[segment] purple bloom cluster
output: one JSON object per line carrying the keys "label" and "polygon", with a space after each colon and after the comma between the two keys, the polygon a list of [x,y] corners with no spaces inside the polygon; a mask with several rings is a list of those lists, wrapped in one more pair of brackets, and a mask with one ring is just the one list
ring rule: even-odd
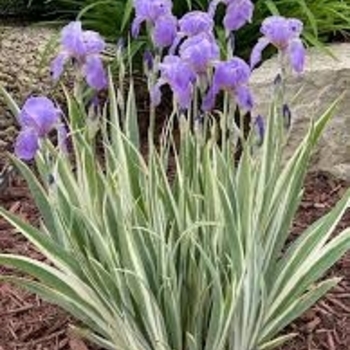
{"label": "purple bloom cluster", "polygon": [[[303,27],[302,21],[276,16],[268,17],[262,24],[261,29],[262,37],[253,49],[249,65],[239,57],[232,57],[225,61],[220,61],[220,50],[214,35],[214,19],[217,7],[221,3],[227,6],[223,24],[229,34],[239,29],[252,19],[254,6],[251,0],[214,0],[210,3],[208,11],[193,11],[184,15],[179,21],[172,13],[172,0],[133,0],[136,16],[132,25],[132,36],[139,35],[141,24],[146,23],[151,32],[154,45],[159,48],[169,48],[168,52],[159,63],[158,57],[155,61],[150,51],[145,54],[145,67],[152,77],[150,91],[152,104],[157,107],[161,100],[161,87],[165,84],[169,85],[180,108],[190,109],[194,92],[200,84],[203,111],[209,111],[214,107],[217,95],[223,90],[230,93],[241,110],[250,111],[253,107],[253,97],[249,87],[251,71],[261,60],[263,50],[270,44],[276,47],[284,56],[288,58],[293,69],[297,72],[303,71],[305,59],[305,48],[300,38]],[[75,21],[63,28],[61,35],[61,51],[53,61],[51,67],[54,79],[58,79],[62,74],[65,66],[70,60],[78,68],[79,76],[85,78],[89,86],[95,90],[101,90],[107,86],[107,78],[101,56],[106,44],[97,32],[91,31],[83,31],[81,22]],[[60,120],[60,111],[51,100],[44,97],[31,97],[25,103],[19,116],[21,131],[16,141],[15,152],[18,157],[25,160],[33,159],[40,146],[40,140],[48,135],[55,128],[58,134],[58,144],[62,151],[66,149],[67,132]],[[255,125],[262,140],[264,131],[263,119],[258,117]],[[288,123],[290,119],[290,112],[287,105],[283,105],[283,114]],[[159,76],[155,83],[153,78]],[[203,91],[207,91],[203,97]]]}
{"label": "purple bloom cluster", "polygon": [[290,63],[292,67],[297,73],[301,73],[303,70],[305,62],[305,49],[300,37],[303,29],[303,25],[301,21],[297,19],[289,19],[279,16],[273,16],[264,20],[261,27],[261,32],[263,35],[253,49],[251,56],[251,67],[253,68],[261,61],[263,50],[270,44],[274,45],[281,52],[289,57]]}
{"label": "purple bloom cluster", "polygon": [[[164,57],[162,62],[156,68],[160,73],[159,79],[151,91],[151,99],[154,106],[159,105],[161,98],[161,87],[165,84],[169,85],[181,109],[188,109],[191,105],[193,93],[196,88],[196,81],[204,79],[209,86],[209,91],[203,99],[202,108],[207,111],[213,108],[217,94],[222,90],[228,91],[235,97],[240,108],[250,110],[253,106],[253,99],[248,84],[250,76],[250,67],[237,56],[226,62],[220,62],[220,50],[214,35],[214,17],[218,3],[223,2],[227,7],[224,25],[228,31],[237,30],[251,20],[253,12],[253,3],[249,0],[214,0],[211,4],[208,11],[193,11],[186,14],[171,27],[171,31],[160,28],[161,19],[163,20],[172,18],[171,10],[172,8],[170,0],[153,1],[149,0],[134,0],[136,16],[133,25],[133,34],[138,34],[140,24],[145,21],[151,25],[154,44],[163,47],[160,43],[166,41],[168,45],[172,39],[168,55]],[[214,69],[213,81],[208,81],[208,72]]]}
{"label": "purple bloom cluster", "polygon": [[176,17],[172,15],[172,4],[171,0],[134,0],[134,6],[136,15],[132,25],[132,33],[133,37],[137,37],[139,34],[141,25],[146,22],[151,28],[153,43],[158,47],[164,48],[170,46],[173,42],[176,36],[178,23]]}
{"label": "purple bloom cluster", "polygon": [[[34,158],[39,148],[39,140],[47,136],[51,130],[52,130],[59,124],[61,111],[54,105],[52,101],[45,97],[30,97],[24,104],[22,109],[19,115],[19,119],[21,130],[17,138],[15,146],[15,154],[21,159],[26,160],[30,160]],[[63,146],[64,142],[63,128],[65,127],[60,126],[60,142]]]}
{"label": "purple bloom cluster", "polygon": [[81,22],[77,21],[71,23],[64,27],[61,33],[61,50],[57,57],[53,61],[51,67],[53,77],[56,81],[62,74],[66,63],[70,60],[77,64],[81,74],[86,80],[90,87],[96,90],[101,90],[107,86],[107,80],[106,73],[104,69],[101,57],[101,53],[105,48],[105,43],[99,34],[93,31],[83,31]]}

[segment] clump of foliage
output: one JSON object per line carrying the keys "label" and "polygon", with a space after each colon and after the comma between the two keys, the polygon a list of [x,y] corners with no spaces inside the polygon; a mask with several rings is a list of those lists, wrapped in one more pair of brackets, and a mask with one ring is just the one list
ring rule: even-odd
{"label": "clump of foliage", "polygon": [[[235,33],[252,19],[254,6],[250,0],[243,0],[238,7],[225,3],[225,57],[217,42],[214,19],[219,1],[213,1],[208,12],[190,12],[178,22],[173,13],[171,0],[135,0],[135,17],[132,24],[132,36],[137,36],[146,29],[153,46],[145,55],[144,65],[150,94],[149,127],[146,156],[139,135],[136,96],[132,79],[126,92],[124,56],[131,51],[118,45],[116,57],[119,75],[115,77],[105,66],[105,42],[97,32],[83,30],[81,21],[74,21],[62,29],[61,48],[51,67],[53,78],[59,80],[67,65],[73,66],[75,74],[73,93],[67,92],[67,116],[55,103],[44,96],[31,96],[20,109],[6,91],[0,89],[21,125],[12,161],[26,180],[41,214],[40,228],[35,227],[1,207],[0,214],[41,251],[50,263],[42,262],[20,255],[0,254],[0,264],[16,268],[33,277],[4,275],[1,279],[16,283],[67,310],[87,328],[76,331],[107,350],[265,350],[274,348],[296,334],[280,335],[281,331],[339,282],[336,277],[320,280],[326,272],[350,247],[350,227],[334,236],[333,230],[350,204],[350,191],[346,192],[337,205],[294,240],[290,240],[289,233],[303,193],[303,182],[312,150],[331,117],[338,101],[316,120],[311,120],[308,133],[288,161],[283,163],[283,152],[290,129],[290,112],[285,94],[285,74],[301,72],[304,68],[305,48],[301,38],[303,23],[298,19],[273,16],[263,20],[260,39],[253,48],[249,64],[234,54]],[[262,53],[268,45],[278,50],[281,66],[273,85],[274,91],[269,115],[253,118],[248,136],[243,129],[245,114],[253,111],[254,97],[249,85],[251,71],[261,60]],[[161,101],[163,85],[168,85],[173,93],[173,109],[166,118],[160,135],[155,135],[157,107]],[[106,103],[97,101],[101,90],[109,91]],[[214,109],[218,94],[223,94],[222,108]],[[57,130],[57,143],[51,142],[49,135]],[[25,163],[34,160],[35,170]],[[240,123],[233,117],[238,112]]]}
{"label": "clump of foliage", "polygon": [[[254,21],[249,25],[242,29],[239,34],[239,41],[240,45],[237,49],[246,57],[248,52],[259,36],[259,28],[262,20],[269,15],[278,13],[284,16],[299,18],[305,23],[304,39],[311,45],[319,45],[323,42],[326,42],[336,34],[346,34],[350,27],[350,0],[254,0],[255,8]],[[132,0],[53,0],[42,0],[48,5],[52,5],[54,15],[54,19],[62,19],[73,18],[80,13],[80,17],[89,28],[96,30],[101,33],[110,40],[115,42],[119,36],[123,36],[127,33],[132,13]],[[203,9],[207,8],[209,1],[205,0],[190,1],[184,0],[176,0],[174,3],[174,11],[176,15],[181,16],[190,9]],[[34,7],[36,2],[31,2]]]}

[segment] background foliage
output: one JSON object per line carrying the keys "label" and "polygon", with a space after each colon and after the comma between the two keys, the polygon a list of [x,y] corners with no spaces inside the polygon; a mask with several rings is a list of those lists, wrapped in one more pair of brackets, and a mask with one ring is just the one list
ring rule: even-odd
{"label": "background foliage", "polygon": [[[259,27],[262,20],[272,12],[279,13],[288,17],[296,17],[302,19],[306,26],[304,37],[309,44],[317,45],[321,42],[333,41],[334,36],[340,34],[344,36],[350,28],[350,0],[255,0],[256,9],[253,23],[239,32],[237,43],[239,53],[243,54],[251,48],[259,35]],[[47,18],[54,20],[62,20],[71,19],[79,15],[84,21],[86,26],[98,31],[110,40],[115,41],[119,36],[127,34],[129,21],[132,14],[131,7],[132,0],[26,0],[11,0],[18,2],[27,2],[34,10],[43,9]],[[173,0],[175,13],[179,16],[187,11],[189,7],[206,9],[209,0]]]}

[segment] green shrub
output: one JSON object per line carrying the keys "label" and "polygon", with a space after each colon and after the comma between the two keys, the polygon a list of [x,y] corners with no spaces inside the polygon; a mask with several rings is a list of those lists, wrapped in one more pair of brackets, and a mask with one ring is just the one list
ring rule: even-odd
{"label": "green shrub", "polygon": [[[328,40],[336,33],[342,33],[350,28],[350,0],[257,0],[254,1],[256,6],[253,24],[242,29],[238,34],[238,42],[242,44],[237,48],[240,54],[246,55],[247,52],[257,40],[260,25],[262,20],[269,14],[278,12],[287,17],[294,17],[302,19],[306,26],[304,34],[304,38],[312,45],[319,44],[318,40],[323,43]],[[59,19],[71,18],[79,14],[79,10],[82,19],[88,27],[98,31],[114,42],[119,36],[127,34],[128,26],[128,20],[131,13],[131,0],[57,0],[55,5],[57,13],[61,14]],[[191,3],[193,9],[203,9],[207,8],[208,0],[197,0],[193,1],[183,0],[174,0],[174,5],[175,13],[180,16],[187,11]]]}

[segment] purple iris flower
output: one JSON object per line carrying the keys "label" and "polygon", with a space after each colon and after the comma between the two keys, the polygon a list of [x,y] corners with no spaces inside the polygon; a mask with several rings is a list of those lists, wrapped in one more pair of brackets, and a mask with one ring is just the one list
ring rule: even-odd
{"label": "purple iris flower", "polygon": [[35,155],[39,147],[39,139],[45,137],[56,126],[59,121],[61,111],[54,105],[52,101],[45,97],[30,97],[25,103],[19,115],[19,121],[22,129],[16,141],[15,148],[15,152],[18,157],[25,160],[31,160]]}
{"label": "purple iris flower", "polygon": [[210,64],[211,63],[219,59],[220,55],[220,50],[215,40],[210,38],[205,34],[203,33],[186,39],[180,47],[179,54],[183,61],[187,62],[196,73],[201,74],[206,72]]}
{"label": "purple iris flower", "polygon": [[39,149],[39,139],[37,133],[32,129],[24,129],[24,130],[20,132],[16,140],[15,147],[15,153],[18,158],[28,161],[33,159]]}
{"label": "purple iris flower", "polygon": [[283,53],[288,55],[292,67],[297,73],[301,73],[304,67],[306,50],[300,38],[303,28],[303,24],[300,20],[292,18],[285,18],[281,16],[271,16],[263,21],[261,28],[261,32],[263,35],[253,49],[250,62],[252,68],[256,66],[261,61],[263,50],[270,44],[274,45],[279,50]]}
{"label": "purple iris flower", "polygon": [[236,31],[243,27],[246,23],[251,22],[253,15],[254,10],[254,6],[251,0],[215,0],[211,2],[209,9],[209,14],[214,17],[217,7],[219,3],[223,3],[227,6],[225,15],[224,20],[224,26],[227,31]]}
{"label": "purple iris flower", "polygon": [[155,25],[157,20],[161,17],[171,15],[172,5],[171,0],[134,0],[135,18],[132,24],[132,37],[138,37],[141,25],[145,22]]}
{"label": "purple iris flower", "polygon": [[202,33],[206,33],[211,34],[214,28],[214,21],[212,17],[206,12],[200,11],[193,11],[184,15],[179,21],[179,27],[180,33],[184,36],[191,37]]}
{"label": "purple iris flower", "polygon": [[196,80],[196,76],[194,72],[186,62],[184,62],[179,56],[167,55],[159,66],[161,74],[161,77],[151,91],[151,98],[153,106],[159,105],[161,98],[161,93],[160,89],[163,85],[168,84],[173,92],[176,99],[182,109],[189,109],[191,102],[194,88],[194,84]]}
{"label": "purple iris flower", "polygon": [[59,117],[61,112],[54,104],[51,100],[45,97],[30,97],[25,102],[19,115],[19,121],[22,129],[31,129],[35,130],[39,137],[43,137],[47,135],[52,129],[55,124],[59,121]]}
{"label": "purple iris flower", "polygon": [[88,84],[92,89],[100,90],[106,87],[107,83],[106,73],[102,64],[101,53],[105,47],[105,43],[98,33],[91,31],[83,31],[81,22],[77,21],[71,23],[64,27],[61,33],[61,50],[57,57],[52,61],[51,69],[54,79],[57,80],[62,74],[66,63],[70,60],[76,62],[81,70],[82,75],[85,77]]}
{"label": "purple iris flower", "polygon": [[208,111],[212,109],[215,103],[216,95],[222,90],[230,91],[236,98],[237,103],[240,108],[244,110],[251,110],[253,106],[253,97],[248,85],[251,73],[249,65],[243,60],[237,57],[235,57],[230,60],[225,62],[221,62],[216,65],[212,84],[203,102],[202,109]]}
{"label": "purple iris flower", "polygon": [[182,39],[186,37],[189,38],[199,35],[207,35],[209,39],[215,40],[213,32],[214,28],[214,21],[212,17],[206,12],[200,11],[193,11],[184,15],[179,21],[179,31],[170,49],[170,53],[173,54],[180,43]]}
{"label": "purple iris flower", "polygon": [[253,16],[254,8],[253,3],[249,0],[238,0],[234,1],[231,1],[228,5],[224,19],[224,26],[227,31],[236,31],[243,27],[247,22],[251,22]]}

